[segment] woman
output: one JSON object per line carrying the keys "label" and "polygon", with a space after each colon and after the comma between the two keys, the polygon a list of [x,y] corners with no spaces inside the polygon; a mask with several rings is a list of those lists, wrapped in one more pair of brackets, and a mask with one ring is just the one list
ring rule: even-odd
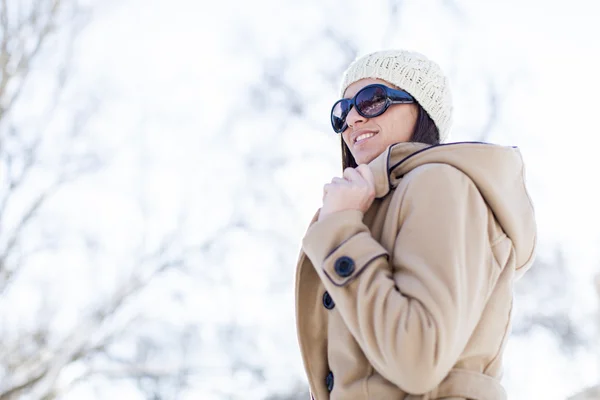
{"label": "woman", "polygon": [[382,51],[359,58],[345,72],[341,88],[342,99],[332,107],[331,120],[334,130],[341,135],[343,174],[324,186],[323,204],[304,236],[296,276],[296,311],[298,338],[313,399],[453,399],[498,400],[507,398],[500,384],[503,352],[510,329],[513,282],[530,267],[535,253],[536,229],[533,209],[524,185],[524,167],[518,149],[482,143],[444,143],[450,126],[452,102],[446,78],[437,65],[419,53],[403,51]]}

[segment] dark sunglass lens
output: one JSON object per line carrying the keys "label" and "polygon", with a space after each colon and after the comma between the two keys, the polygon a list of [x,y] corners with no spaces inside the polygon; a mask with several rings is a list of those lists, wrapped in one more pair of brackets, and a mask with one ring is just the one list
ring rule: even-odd
{"label": "dark sunglass lens", "polygon": [[368,87],[364,89],[357,95],[356,102],[358,110],[367,117],[376,115],[382,112],[385,107],[387,98],[385,90],[381,87],[375,86],[373,87]]}
{"label": "dark sunglass lens", "polygon": [[336,132],[342,131],[349,109],[349,105],[347,100],[343,100],[338,102],[334,105],[331,115],[331,120],[333,128]]}

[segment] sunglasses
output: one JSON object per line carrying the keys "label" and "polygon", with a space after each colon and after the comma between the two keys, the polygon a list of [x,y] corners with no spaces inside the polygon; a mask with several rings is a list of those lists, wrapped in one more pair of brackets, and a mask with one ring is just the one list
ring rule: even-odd
{"label": "sunglasses", "polygon": [[346,130],[348,126],[346,122],[347,116],[352,108],[355,107],[359,115],[365,118],[373,118],[382,114],[393,104],[407,104],[414,103],[415,99],[411,95],[404,91],[392,89],[382,84],[373,84],[364,87],[351,99],[339,99],[333,106],[331,110],[331,122],[333,129],[336,133],[340,133]]}

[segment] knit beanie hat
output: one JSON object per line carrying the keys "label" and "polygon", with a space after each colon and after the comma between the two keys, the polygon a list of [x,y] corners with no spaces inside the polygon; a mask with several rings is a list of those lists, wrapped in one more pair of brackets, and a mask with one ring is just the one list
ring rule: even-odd
{"label": "knit beanie hat", "polygon": [[429,115],[439,130],[440,136],[440,142],[444,142],[448,135],[452,120],[453,104],[448,81],[438,65],[420,53],[403,50],[387,50],[368,54],[357,59],[349,66],[343,76],[341,87],[342,98],[348,86],[357,81],[366,78],[381,79],[396,86],[412,95]]}

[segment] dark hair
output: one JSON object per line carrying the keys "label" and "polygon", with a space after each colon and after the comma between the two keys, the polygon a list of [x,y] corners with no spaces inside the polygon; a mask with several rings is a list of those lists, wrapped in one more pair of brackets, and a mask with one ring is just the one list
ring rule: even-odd
{"label": "dark hair", "polygon": [[[418,115],[414,131],[411,137],[410,141],[433,145],[440,144],[440,139],[439,130],[427,112],[423,109],[421,105],[417,103]],[[344,170],[349,167],[356,168],[357,164],[353,156],[345,143],[342,135],[340,134],[342,154],[342,169]]]}

